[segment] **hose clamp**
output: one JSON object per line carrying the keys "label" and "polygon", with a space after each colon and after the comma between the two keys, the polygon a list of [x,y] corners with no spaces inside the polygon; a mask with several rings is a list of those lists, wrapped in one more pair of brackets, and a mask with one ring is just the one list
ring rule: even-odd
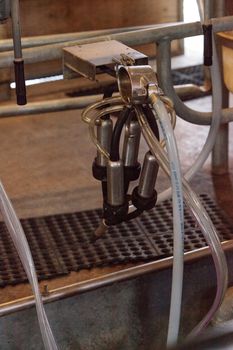
{"label": "hose clamp", "polygon": [[[128,104],[139,104],[148,103],[149,99],[150,93],[154,93],[161,94],[161,91],[158,85],[156,74],[153,70],[151,66],[147,65],[142,66],[119,66],[117,71],[118,85],[121,96],[124,102]],[[151,91],[149,94],[149,90]]]}

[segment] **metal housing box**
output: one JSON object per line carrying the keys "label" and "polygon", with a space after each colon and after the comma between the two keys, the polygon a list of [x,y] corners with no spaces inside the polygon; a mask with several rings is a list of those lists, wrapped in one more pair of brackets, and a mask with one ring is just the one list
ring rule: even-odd
{"label": "metal housing box", "polygon": [[122,58],[128,58],[132,60],[137,65],[144,65],[148,64],[148,57],[140,52],[133,49],[115,40],[109,40],[111,41],[106,41],[74,46],[63,48],[63,70],[64,78],[69,79],[77,77],[77,75],[81,75],[87,78],[92,80],[96,80],[96,75],[99,73],[108,73],[114,76],[114,67],[117,62],[121,62]]}

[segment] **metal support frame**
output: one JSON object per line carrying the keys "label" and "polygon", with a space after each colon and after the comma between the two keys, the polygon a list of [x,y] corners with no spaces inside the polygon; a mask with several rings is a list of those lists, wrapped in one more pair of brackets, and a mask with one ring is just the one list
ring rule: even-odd
{"label": "metal support frame", "polygon": [[[182,118],[192,123],[203,125],[207,125],[211,123],[212,114],[199,112],[189,109],[180,99],[177,95],[173,87],[171,77],[171,59],[170,44],[172,40],[181,39],[202,34],[202,26],[199,21],[194,23],[175,23],[165,26],[160,26],[138,29],[133,28],[132,32],[128,27],[125,32],[115,33],[110,31],[109,34],[103,33],[104,35],[93,37],[83,38],[78,41],[69,41],[30,48],[23,49],[24,59],[26,63],[33,63],[56,59],[60,59],[62,55],[62,48],[79,44],[93,43],[101,41],[118,40],[129,46],[140,44],[152,43],[153,42],[157,44],[157,67],[159,84],[166,94],[173,100],[177,114]],[[227,137],[228,131],[228,126],[222,126],[214,151],[213,158],[213,166],[215,169],[219,168],[219,160],[221,163],[220,168],[227,170],[227,163],[228,141]],[[226,31],[233,30],[233,16],[216,18],[212,20],[213,28],[214,32]],[[0,53],[0,68],[8,67],[12,64],[13,58],[13,52],[6,52]],[[233,108],[224,108],[222,111],[222,124],[233,121]],[[64,110],[67,101],[58,103],[53,103],[46,111]],[[14,111],[15,116],[23,113],[19,109]],[[216,10],[220,15],[223,12],[222,5],[220,9]],[[5,114],[0,112],[0,117],[9,115],[9,111]],[[222,107],[226,107],[225,102]]]}
{"label": "metal support frame", "polygon": [[[227,173],[229,169],[229,124],[228,123],[220,125],[218,134],[216,138],[215,144],[212,151],[212,155],[211,160],[212,164],[212,173],[216,175],[221,175]],[[217,47],[221,72],[222,88],[222,108],[229,108],[229,92],[224,82],[223,75],[222,49],[221,45],[217,40]]]}
{"label": "metal support frame", "polygon": [[[82,40],[77,43],[92,42],[113,39],[120,40],[129,45],[133,45],[140,43],[156,42],[158,47],[158,73],[159,83],[165,93],[173,99],[177,113],[184,119],[192,123],[204,125],[210,124],[211,120],[211,113],[201,113],[190,109],[185,106],[178,97],[172,85],[171,72],[170,41],[188,36],[203,34],[200,23],[192,23],[190,24],[177,24],[169,27],[156,29],[144,29],[137,31],[126,33],[120,33],[107,36]],[[103,290],[106,287],[112,288],[113,292],[116,288],[116,284],[124,281],[130,279],[134,282],[135,278],[139,278],[143,275],[146,279],[148,274],[157,270],[161,271],[170,266],[172,259],[160,261],[136,267],[106,276],[101,279],[96,279],[82,284],[78,284],[62,289],[56,290],[47,297],[46,302],[54,302],[69,296],[75,296],[70,303],[69,311],[74,310],[74,301],[77,301],[80,293],[86,292],[87,302],[84,307],[85,312],[80,312],[75,316],[84,314],[91,304],[90,315],[97,305],[110,305],[102,303],[95,305],[89,303],[95,299],[93,298],[87,299],[91,291],[100,289],[100,294],[105,296]],[[39,110],[39,106],[47,112],[77,108],[86,105],[87,101],[83,99],[69,99],[55,103],[48,102],[47,109],[45,103],[39,102],[35,109],[30,109],[29,106],[17,108],[15,115],[35,114],[43,111]],[[27,62],[37,62],[61,57],[61,47],[72,45],[69,43],[60,43],[56,45],[48,45],[44,48],[30,48],[25,50],[25,57]],[[32,298],[7,305],[2,305],[0,309],[0,315],[5,316],[20,310],[25,310],[25,315],[29,315],[26,311],[34,305]],[[233,29],[233,17],[215,19],[213,28],[215,32]],[[222,112],[223,131],[228,122],[233,121],[233,109],[229,108],[225,108]],[[207,247],[198,252],[186,254],[186,261],[202,257],[210,253]],[[12,58],[10,53],[0,54],[0,67],[8,67]],[[143,304],[143,311],[139,314],[143,329],[139,331],[144,333],[147,329],[147,325],[142,316],[145,312]],[[0,109],[0,117],[13,115],[8,106],[4,115],[4,108]],[[12,321],[10,317],[1,319],[3,326],[8,326]],[[202,263],[196,276],[203,276],[203,266]],[[57,333],[59,334],[60,329],[64,329],[64,322],[61,317],[62,328],[57,324]],[[161,285],[161,276],[158,277],[159,284],[155,284],[154,291],[158,290],[158,285]],[[232,242],[225,243],[226,249],[232,249]],[[208,283],[209,270],[202,279]],[[5,344],[5,334],[1,334],[2,344]],[[75,348],[80,344],[75,343],[70,345],[70,349]],[[153,314],[157,316],[157,303],[153,310]],[[33,344],[37,344],[38,338],[36,334],[36,342],[33,337]],[[35,315],[32,314],[31,319],[34,323]],[[219,146],[216,146],[216,152],[219,153]],[[58,304],[54,303],[56,313]],[[167,283],[166,281],[164,290],[167,291]],[[114,292],[110,297],[115,301],[114,297]],[[162,304],[158,296],[158,305]],[[135,309],[132,313],[135,321]],[[146,293],[142,299],[140,294],[141,301],[145,299]],[[82,299],[78,306],[82,307]],[[208,291],[213,287],[208,285]],[[116,310],[122,304],[116,305]],[[163,280],[167,281],[167,276],[165,276]],[[169,300],[169,298],[163,298],[164,301]],[[146,291],[153,290],[147,287]],[[35,324],[30,322],[30,327]],[[90,103],[89,97],[87,97],[88,103]],[[78,326],[75,322],[75,330]],[[13,321],[16,316],[12,315]],[[153,334],[158,334],[156,333],[153,328]],[[223,141],[227,142],[225,136]],[[50,312],[52,315],[53,311],[51,308]],[[232,260],[232,253],[229,258]],[[128,349],[134,348],[129,346]],[[29,340],[25,338],[25,342]],[[100,348],[96,346],[96,350]],[[11,327],[6,328],[11,330]],[[165,315],[167,315],[167,308]]]}
{"label": "metal support frame", "polygon": [[[215,146],[212,151],[212,159],[211,157],[212,165],[212,174],[220,175],[228,172],[229,164],[229,159],[228,161],[229,155],[229,124],[225,124],[220,126],[218,134],[216,138]],[[217,48],[218,52],[221,71],[222,83],[222,108],[226,108],[229,107],[229,92],[226,87],[224,82],[223,75],[222,49],[218,41],[217,42]],[[214,16],[219,17],[224,16],[225,12],[225,0],[215,0],[214,5]]]}

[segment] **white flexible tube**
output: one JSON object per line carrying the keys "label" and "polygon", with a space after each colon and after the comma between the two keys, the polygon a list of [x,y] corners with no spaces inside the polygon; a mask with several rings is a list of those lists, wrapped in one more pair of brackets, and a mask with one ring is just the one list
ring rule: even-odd
{"label": "white flexible tube", "polygon": [[[209,155],[214,145],[221,120],[222,110],[222,89],[221,76],[219,68],[219,64],[214,36],[213,32],[212,35],[213,57],[213,64],[210,69],[211,70],[212,90],[212,120],[208,135],[205,143],[199,155],[190,169],[186,172],[184,176],[187,181],[190,181],[193,177],[202,167]],[[170,188],[159,194],[157,202],[161,202],[171,197],[171,188]]]}
{"label": "white flexible tube", "polygon": [[[206,211],[195,192],[191,188],[184,177],[182,180],[185,201],[197,221],[210,248],[215,266],[217,281],[217,289],[214,301],[209,311],[200,322],[192,331],[188,337],[190,338],[197,336],[209,323],[215,314],[222,302],[227,288],[228,278],[228,270],[225,256],[220,243],[218,235],[214,226]],[[140,110],[136,109],[139,122],[146,141],[152,152],[167,175],[170,176],[169,171],[169,163],[166,154],[155,137],[146,120]]]}
{"label": "white flexible tube", "polygon": [[105,98],[104,100],[97,101],[96,103],[92,104],[84,109],[81,114],[81,117],[84,122],[89,124],[91,122],[91,118],[89,117],[89,113],[93,112],[94,110],[98,109],[107,105],[115,105],[122,104],[122,98],[118,96],[114,96],[116,97]]}
{"label": "white flexible tube", "polygon": [[183,198],[181,177],[182,177],[180,166],[179,156],[173,129],[171,125],[169,116],[165,107],[162,101],[154,95],[150,95],[150,100],[158,118],[163,136],[166,143],[166,147],[169,161],[170,170],[172,187],[173,217],[173,267],[172,278],[171,297],[167,339],[167,346],[171,346],[176,344],[178,339],[181,313],[182,293],[183,287],[184,245],[184,219]]}
{"label": "white flexible tube", "polygon": [[7,195],[1,182],[0,183],[0,210],[12,240],[19,255],[21,261],[26,273],[34,294],[38,319],[44,345],[46,350],[58,350],[56,343],[45,312],[39,288],[37,279],[36,272],[28,243],[22,227],[19,221],[11,203]]}

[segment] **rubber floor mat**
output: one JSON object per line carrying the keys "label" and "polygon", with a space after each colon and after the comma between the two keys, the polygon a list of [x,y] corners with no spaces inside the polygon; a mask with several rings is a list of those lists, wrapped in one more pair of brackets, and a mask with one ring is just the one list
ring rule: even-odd
{"label": "rubber floor mat", "polygon": [[194,84],[200,86],[204,85],[204,66],[202,65],[195,65],[197,66],[193,66],[176,69],[172,70],[172,76],[173,84],[175,85]]}
{"label": "rubber floor mat", "polygon": [[[94,229],[98,226],[102,211],[99,209],[67,214],[55,215],[45,217],[24,219],[21,221],[31,249],[39,280],[65,275],[73,271],[133,262],[144,262],[158,259],[172,255],[172,208],[170,200],[158,205],[152,210],[143,214],[135,220],[112,227],[108,231],[104,236],[94,243],[92,240]],[[27,281],[26,275],[4,224],[0,222],[0,286],[13,285]],[[221,240],[228,240],[233,239],[233,224],[225,216],[208,195],[201,195],[202,201],[215,225]],[[185,209],[185,252],[206,246],[203,235],[192,216]]]}

